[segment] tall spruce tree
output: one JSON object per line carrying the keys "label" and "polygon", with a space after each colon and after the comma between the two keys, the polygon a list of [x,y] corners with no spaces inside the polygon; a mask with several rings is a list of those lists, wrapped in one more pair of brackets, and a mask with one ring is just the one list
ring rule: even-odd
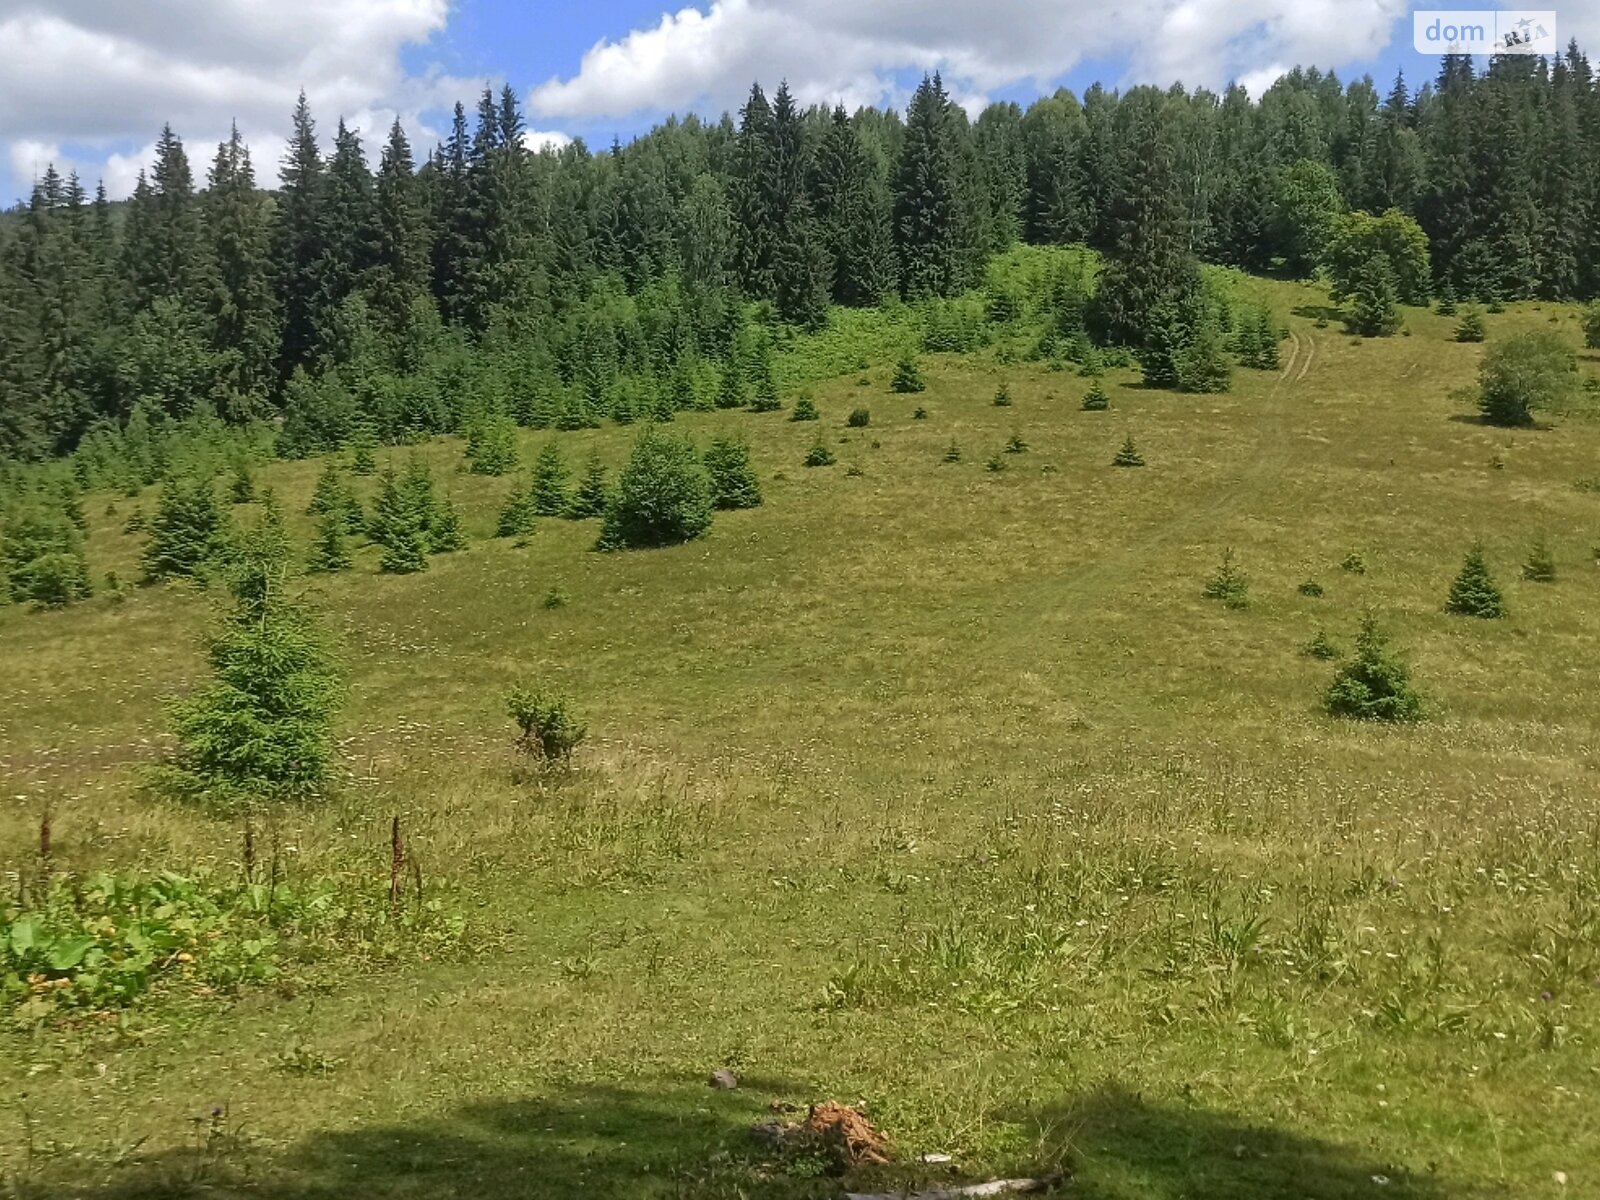
{"label": "tall spruce tree", "polygon": [[324,168],[313,119],[303,91],[293,113],[293,131],[280,169],[274,253],[283,326],[279,372],[286,379],[295,367],[310,363],[320,341],[324,310],[322,221]]}
{"label": "tall spruce tree", "polygon": [[280,332],[272,265],[272,211],[267,199],[257,189],[250,155],[235,125],[228,141],[219,145],[202,202],[207,249],[214,270],[208,303],[221,384],[226,398],[225,412],[236,419],[266,412],[276,392],[276,369]]}
{"label": "tall spruce tree", "polygon": [[894,245],[888,194],[857,129],[841,105],[835,109],[820,144],[812,172],[812,185],[820,241],[831,263],[832,297],[837,304],[858,307],[876,304],[895,287]]}
{"label": "tall spruce tree", "polygon": [[953,295],[968,284],[965,253],[970,232],[965,226],[961,192],[961,152],[952,107],[938,74],[924,77],[910,103],[896,177],[894,216],[902,292],[909,298]]}
{"label": "tall spruce tree", "polygon": [[771,201],[773,222],[772,263],[774,299],[778,312],[787,321],[816,329],[825,322],[830,289],[829,261],[807,192],[810,157],[801,115],[785,81],[776,93],[772,116]]}

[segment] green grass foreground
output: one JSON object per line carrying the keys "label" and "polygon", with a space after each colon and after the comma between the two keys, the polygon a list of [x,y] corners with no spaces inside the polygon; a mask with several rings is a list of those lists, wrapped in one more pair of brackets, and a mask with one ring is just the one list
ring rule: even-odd
{"label": "green grass foreground", "polygon": [[[1089,380],[988,356],[923,355],[926,392],[894,396],[895,316],[850,317],[781,370],[811,376],[819,423],[742,412],[683,414],[675,424],[703,445],[724,428],[747,436],[766,504],[717,516],[707,539],[663,551],[594,554],[597,523],[542,519],[525,544],[491,536],[514,479],[465,475],[459,440],[421,446],[460,509],[472,544],[411,577],[378,576],[376,548],[358,549],[354,571],[305,581],[339,644],[351,694],[339,728],[348,784],[325,806],[287,811],[276,833],[292,873],[386,871],[390,814],[474,927],[476,952],[220,999],[157,995],[120,1017],[0,1033],[0,1197],[409,1197],[836,1197],[843,1182],[763,1149],[747,1133],[773,1102],[864,1101],[900,1164],[847,1179],[850,1186],[1070,1170],[1085,1199],[1600,1196],[1600,685],[1600,495],[1573,486],[1600,473],[1600,419],[1574,411],[1531,431],[1489,429],[1451,391],[1471,385],[1483,347],[1453,342],[1454,319],[1406,309],[1409,335],[1360,342],[1314,320],[1325,300],[1311,287],[1248,281],[1290,324],[1279,373],[1237,370],[1231,394],[1189,397],[1139,388],[1131,370],[1108,374],[1109,412],[1081,411]],[[132,784],[164,742],[159,700],[198,681],[208,597],[188,587],[156,587],[44,614],[0,609],[0,864],[26,864],[48,802],[57,870],[237,868],[239,826],[146,797]],[[1319,701],[1337,665],[1301,653],[1320,628],[1344,654],[1370,607],[1430,702],[1425,722],[1392,729],[1328,719]],[[521,769],[502,698],[530,678],[574,696],[591,730],[570,773]],[[1473,621],[1443,611],[1464,552],[1478,539],[1507,597],[1508,621]],[[142,537],[121,530],[138,500],[88,497],[90,564],[133,579]],[[302,552],[314,538],[305,510],[320,462],[263,467]],[[520,434],[524,462],[554,436],[576,468],[591,449],[620,466],[636,429]],[[1488,318],[1489,338],[1551,327],[1578,343],[1576,310],[1534,303]],[[1248,580],[1249,607],[1233,609],[1202,594],[1226,548]],[[1523,582],[1517,569],[1541,535],[1559,568],[1554,583]],[[708,1090],[705,1075],[727,1065],[744,1077],[738,1092]],[[820,431],[838,464],[802,466]],[[1110,466],[1131,435],[1145,469]],[[1016,432],[1028,447],[985,469]],[[953,1155],[954,1168],[917,1166],[928,1151]]]}

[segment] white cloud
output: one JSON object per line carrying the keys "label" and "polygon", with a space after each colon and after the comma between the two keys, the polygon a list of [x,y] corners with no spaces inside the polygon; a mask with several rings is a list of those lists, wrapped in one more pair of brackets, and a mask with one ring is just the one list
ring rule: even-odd
{"label": "white cloud", "polygon": [[697,106],[736,107],[755,78],[771,85],[784,76],[802,101],[878,103],[895,96],[895,71],[941,69],[962,101],[977,101],[996,88],[1029,80],[1044,87],[1083,60],[1112,58],[1129,62],[1128,81],[1217,86],[1278,61],[1335,65],[1370,57],[1383,50],[1408,7],[1406,0],[1136,0],[1114,7],[1098,0],[922,0],[712,0],[709,6],[664,15],[658,24],[593,46],[574,76],[549,80],[532,91],[532,109],[547,117],[592,118]]}
{"label": "white cloud", "polygon": [[555,131],[544,131],[528,130],[523,133],[522,143],[525,148],[536,153],[545,149],[560,150],[571,142],[571,137],[567,134]]}
{"label": "white cloud", "polygon": [[416,114],[473,93],[480,83],[441,75],[407,76],[400,57],[405,46],[425,42],[444,27],[451,0],[0,0],[0,140],[8,144],[14,186],[22,189],[34,174],[34,148],[46,147],[60,166],[62,146],[78,153],[74,165],[90,184],[102,175],[112,195],[125,195],[148,156],[146,145],[167,121],[186,141],[197,179],[202,179],[215,144],[236,120],[252,150],[258,177],[273,179],[295,98],[303,86],[325,136],[342,112],[364,132],[371,152],[397,114],[406,120],[415,144],[424,141]]}

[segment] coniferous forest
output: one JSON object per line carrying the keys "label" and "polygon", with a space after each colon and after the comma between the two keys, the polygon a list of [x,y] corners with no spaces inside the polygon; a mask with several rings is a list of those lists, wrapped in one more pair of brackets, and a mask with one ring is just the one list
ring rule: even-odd
{"label": "coniferous forest", "polygon": [[973,120],[926,78],[905,111],[802,109],[784,85],[770,96],[756,85],[736,117],[671,120],[625,146],[527,150],[516,93],[486,89],[472,114],[459,104],[444,145],[418,148],[399,124],[377,138],[334,120],[331,134],[301,99],[283,162],[258,164],[236,134],[202,162],[169,127],[130,201],[115,204],[50,168],[25,204],[0,220],[0,459],[37,460],[81,449],[84,481],[114,482],[161,425],[199,415],[236,424],[278,421],[277,452],[297,457],[364,439],[387,442],[458,429],[475,415],[501,413],[530,426],[568,428],[647,417],[716,386],[715,373],[759,371],[762,321],[818,326],[829,307],[951,296],[977,283],[990,256],[1014,243],[1087,243],[1107,259],[1083,328],[1097,342],[1133,350],[1153,383],[1169,382],[1208,321],[1194,265],[1202,261],[1303,277],[1325,267],[1381,335],[1391,301],[1585,299],[1600,295],[1600,84],[1575,43],[1558,59],[1503,55],[1478,72],[1469,57],[1446,57],[1436,78],[1415,89],[1400,77],[1384,95],[1371,83],[1297,68],[1253,102],[1242,88],[1061,92],[1028,106],[994,103]]}

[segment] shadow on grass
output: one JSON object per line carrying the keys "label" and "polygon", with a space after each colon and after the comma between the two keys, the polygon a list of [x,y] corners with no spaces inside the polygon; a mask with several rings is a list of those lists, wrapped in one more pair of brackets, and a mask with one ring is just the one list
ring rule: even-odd
{"label": "shadow on grass", "polygon": [[775,1095],[806,1095],[806,1091],[774,1081],[747,1080],[736,1093],[711,1090],[702,1081],[633,1086],[571,1085],[538,1097],[473,1104],[418,1122],[319,1132],[282,1149],[251,1145],[247,1137],[202,1136],[195,1146],[113,1168],[96,1182],[41,1177],[12,1185],[20,1197],[71,1195],[93,1200],[195,1200],[199,1197],[270,1200],[523,1200],[583,1197],[653,1200],[699,1197],[715,1200],[754,1196],[799,1200],[838,1195],[838,1182],[824,1178],[820,1162],[783,1164],[749,1134],[752,1124],[771,1116],[764,1104]]}
{"label": "shadow on grass", "polygon": [[1292,315],[1311,320],[1323,319],[1330,323],[1342,322],[1346,313],[1340,308],[1324,305],[1304,304],[1291,309]]}
{"label": "shadow on grass", "polygon": [[1389,1200],[1439,1200],[1491,1195],[1430,1174],[1414,1174],[1357,1149],[1247,1119],[1239,1115],[1176,1102],[1156,1103],[1116,1085],[1109,1086],[1032,1111],[1025,1117],[1042,1145],[1062,1146],[1075,1174],[1070,1194],[1079,1200],[1335,1200],[1380,1195]]}
{"label": "shadow on grass", "polygon": [[[748,1081],[735,1093],[682,1082],[635,1086],[573,1085],[537,1098],[474,1104],[431,1121],[319,1133],[280,1151],[204,1146],[122,1166],[96,1183],[38,1178],[15,1188],[20,1197],[70,1194],[92,1200],[191,1200],[198,1197],[277,1200],[519,1200],[582,1197],[598,1200],[743,1200],[821,1200],[851,1189],[888,1190],[893,1186],[948,1186],[947,1168],[900,1167],[830,1178],[816,1158],[782,1158],[750,1137],[751,1125],[769,1116],[766,1099],[806,1093],[775,1082]],[[1380,1194],[1391,1200],[1438,1200],[1483,1195],[1429,1176],[1414,1176],[1352,1148],[1273,1128],[1233,1114],[1184,1105],[1152,1103],[1117,1086],[1108,1087],[1010,1116],[1034,1136],[1035,1162],[992,1164],[997,1172],[1048,1174],[1061,1165],[1075,1176],[1064,1194],[1086,1200],[1343,1200]],[[989,1177],[982,1165],[962,1164],[960,1183]]]}

